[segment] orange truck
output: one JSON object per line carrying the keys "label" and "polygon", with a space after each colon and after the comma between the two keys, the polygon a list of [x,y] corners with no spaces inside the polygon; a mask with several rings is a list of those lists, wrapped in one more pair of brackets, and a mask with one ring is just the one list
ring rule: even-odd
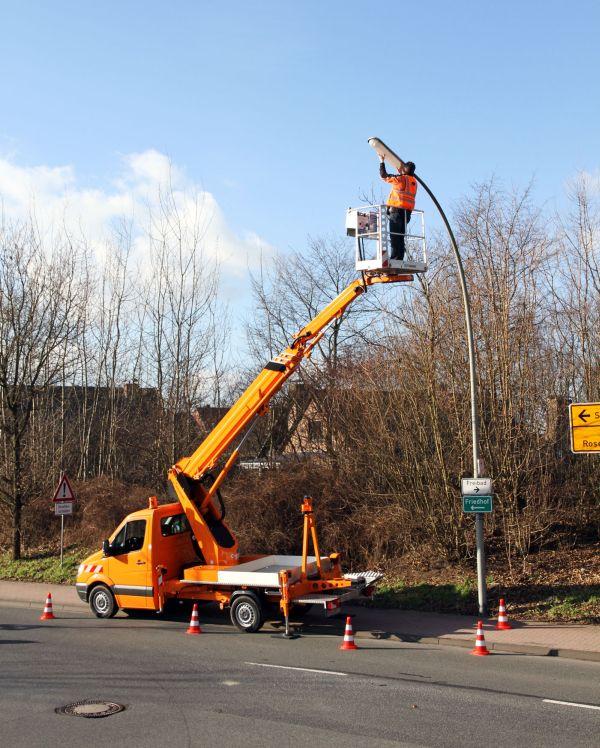
{"label": "orange truck", "polygon": [[[308,357],[333,320],[342,316],[347,307],[373,284],[411,281],[413,276],[382,270],[369,273],[354,281],[323,309],[312,321],[296,334],[290,345],[279,355],[269,361],[251,384],[191,456],[180,459],[168,472],[169,488],[173,499],[171,503],[159,504],[156,497],[150,497],[148,506],[127,516],[97,552],[88,557],[79,567],[76,583],[77,594],[99,618],[111,618],[120,609],[133,612],[143,610],[162,612],[171,600],[212,601],[229,610],[232,621],[239,630],[250,633],[258,631],[267,616],[283,614],[288,635],[290,612],[301,613],[309,606],[321,606],[327,615],[335,614],[345,600],[370,593],[381,575],[375,572],[343,574],[339,554],[320,555],[311,498],[305,497],[301,507],[304,527],[302,556],[241,555],[235,535],[225,521],[225,510],[219,488],[239,456],[241,445],[258,419],[266,413],[271,400],[304,359]],[[308,555],[311,542],[314,555]]]}

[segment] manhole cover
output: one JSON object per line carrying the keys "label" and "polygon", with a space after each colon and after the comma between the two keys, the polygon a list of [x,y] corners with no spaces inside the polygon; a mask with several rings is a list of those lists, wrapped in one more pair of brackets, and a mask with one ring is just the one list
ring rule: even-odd
{"label": "manhole cover", "polygon": [[87,700],[83,700],[61,707],[56,708],[55,712],[59,714],[89,718],[99,718],[108,716],[115,714],[124,710],[126,706],[111,702]]}

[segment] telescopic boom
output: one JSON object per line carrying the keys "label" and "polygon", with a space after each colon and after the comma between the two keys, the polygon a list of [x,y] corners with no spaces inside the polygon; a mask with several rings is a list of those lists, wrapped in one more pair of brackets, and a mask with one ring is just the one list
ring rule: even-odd
{"label": "telescopic boom", "polygon": [[240,437],[256,418],[266,413],[271,400],[304,359],[309,357],[330,323],[343,315],[347,307],[371,285],[378,283],[390,283],[412,281],[412,275],[389,274],[382,272],[354,281],[335,298],[309,323],[296,334],[291,344],[280,354],[268,362],[255,379],[191,456],[180,459],[169,471],[168,476],[177,498],[181,503],[206,562],[210,564],[230,564],[238,558],[237,542],[224,520],[224,510],[218,511],[214,498],[220,486],[239,455],[241,443],[234,449],[216,478],[210,474],[233,442]]}

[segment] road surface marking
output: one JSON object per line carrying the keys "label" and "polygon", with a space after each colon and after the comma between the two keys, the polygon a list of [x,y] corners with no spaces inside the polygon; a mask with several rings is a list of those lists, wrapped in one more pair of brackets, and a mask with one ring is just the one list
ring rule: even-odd
{"label": "road surface marking", "polygon": [[543,699],[543,702],[561,705],[570,706],[589,709],[596,710],[600,710],[600,706],[578,703],[569,702],[556,700],[547,699]]}
{"label": "road surface marking", "polygon": [[298,671],[331,675],[342,676],[347,676],[349,673],[335,671],[306,668],[263,663],[251,662],[245,662],[246,665],[256,666],[269,668],[284,669]]}

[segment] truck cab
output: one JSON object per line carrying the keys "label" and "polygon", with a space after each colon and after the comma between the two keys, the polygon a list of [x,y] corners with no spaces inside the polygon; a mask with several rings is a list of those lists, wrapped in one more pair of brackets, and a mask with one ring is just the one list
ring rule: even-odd
{"label": "truck cab", "polygon": [[80,599],[89,603],[92,610],[98,617],[111,617],[120,608],[126,610],[161,610],[160,588],[168,579],[178,579],[186,566],[202,563],[191,529],[180,504],[174,503],[159,505],[151,497],[148,508],[134,512],[127,516],[103,544],[103,548],[90,556],[79,566],[76,587]]}

